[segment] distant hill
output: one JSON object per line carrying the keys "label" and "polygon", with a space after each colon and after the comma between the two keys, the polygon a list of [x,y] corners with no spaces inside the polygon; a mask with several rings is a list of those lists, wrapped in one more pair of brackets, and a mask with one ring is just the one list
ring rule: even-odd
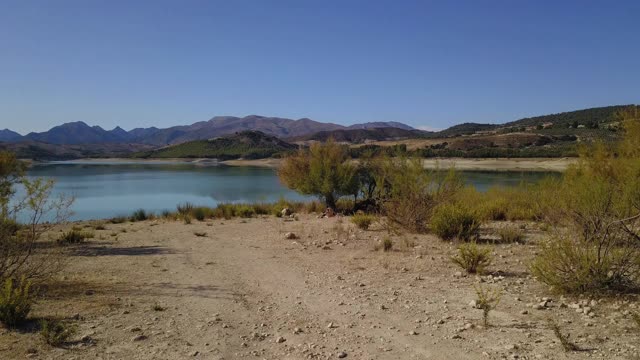
{"label": "distant hill", "polygon": [[299,142],[318,141],[323,142],[331,138],[339,142],[346,142],[354,144],[358,144],[370,141],[397,140],[423,137],[428,133],[418,130],[409,130],[400,128],[384,127],[378,127],[376,128],[359,128],[343,129],[328,131],[322,131],[309,135],[288,138],[285,140],[292,142]]}
{"label": "distant hill", "polygon": [[85,144],[69,145],[44,143],[35,141],[27,140],[28,141],[10,142],[0,142],[0,150],[6,150],[15,153],[17,157],[21,159],[44,160],[48,161],[59,160],[66,160],[82,158],[96,158],[125,157],[134,152],[138,152],[152,148],[150,145],[121,143]]}
{"label": "distant hill", "polygon": [[612,106],[586,109],[534,117],[526,118],[521,119],[504,124],[503,127],[516,126],[535,126],[547,124],[552,124],[553,127],[583,126],[588,127],[592,127],[596,124],[602,124],[617,121],[616,116],[617,113],[635,105],[617,105]]}
{"label": "distant hill", "polygon": [[258,131],[244,131],[210,140],[197,140],[169,146],[154,150],[134,154],[133,157],[142,158],[215,158],[223,160],[241,158],[250,159],[267,158],[280,154],[296,150],[297,146],[286,142],[274,136],[268,135]]}
{"label": "distant hill", "polygon": [[77,144],[102,143],[117,143],[128,142],[127,132],[118,127],[111,131],[107,131],[98,126],[92,127],[81,121],[62,124],[55,127],[46,132],[38,133],[33,132],[26,135],[23,139],[54,144],[64,144],[68,145]]}
{"label": "distant hill", "polygon": [[506,130],[523,131],[538,127],[546,129],[597,128],[605,127],[616,122],[617,113],[636,105],[617,105],[613,106],[600,107],[546,115],[521,119],[501,124],[465,123],[453,126],[439,132],[433,133],[433,137],[447,137],[476,134],[480,132]]}
{"label": "distant hill", "polygon": [[388,122],[371,122],[360,124],[355,124],[348,127],[350,129],[365,129],[386,128],[395,128],[407,130],[415,130],[414,128],[405,124],[397,122],[392,121]]}
{"label": "distant hill", "polygon": [[197,122],[191,125],[175,126],[163,129],[154,127],[148,128],[137,128],[130,131],[126,131],[119,127],[112,130],[105,130],[98,126],[90,126],[81,121],[67,123],[54,127],[47,131],[38,133],[32,132],[23,137],[9,130],[0,132],[0,141],[34,141],[60,145],[67,144],[137,143],[158,146],[177,144],[190,141],[214,138],[246,130],[259,131],[266,134],[282,138],[307,135],[322,131],[329,131],[341,129],[358,128],[366,129],[384,127],[396,127],[404,129],[413,129],[407,125],[396,122],[383,122],[358,124],[348,127],[331,123],[323,123],[306,118],[295,120],[283,118],[252,115],[247,117],[217,116],[207,121]]}
{"label": "distant hill", "polygon": [[499,125],[490,124],[470,123],[462,123],[432,134],[433,137],[448,137],[453,136],[468,135],[476,133],[482,131],[487,131],[497,129]]}
{"label": "distant hill", "polygon": [[0,142],[7,142],[18,141],[22,139],[22,135],[8,129],[3,129],[5,130],[0,130]]}

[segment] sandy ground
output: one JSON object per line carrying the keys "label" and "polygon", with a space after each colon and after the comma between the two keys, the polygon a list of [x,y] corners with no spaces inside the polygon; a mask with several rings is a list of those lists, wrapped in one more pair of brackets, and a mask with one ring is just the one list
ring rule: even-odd
{"label": "sandy ground", "polygon": [[[480,158],[476,159],[466,158],[443,158],[439,159],[424,159],[425,168],[447,168],[454,167],[457,169],[467,171],[564,171],[571,164],[576,163],[576,158]],[[206,166],[222,164],[230,166],[252,166],[277,168],[281,163],[281,159],[270,158],[266,159],[242,160],[244,159],[222,161],[220,162],[214,159],[117,159],[84,159],[76,161],[83,163],[111,164],[140,163],[185,163]]]}
{"label": "sandy ground", "polygon": [[[495,245],[494,263],[485,277],[464,276],[449,259],[456,246],[427,235],[393,235],[394,252],[375,251],[374,247],[387,233],[377,228],[364,232],[341,218],[319,219],[312,215],[301,215],[299,221],[287,221],[273,217],[185,223],[161,220],[105,226],[107,230],[96,230],[96,239],[69,248],[72,257],[60,281],[34,306],[33,317],[55,316],[75,322],[79,330],[73,341],[64,348],[53,348],[44,344],[37,333],[0,331],[0,359],[40,358],[45,359],[231,359],[242,358],[275,359],[476,359],[640,359],[640,333],[627,312],[639,310],[637,297],[608,299],[564,298],[551,293],[530,276],[526,266],[543,234],[534,223],[528,225],[526,244]],[[469,303],[476,298],[474,285],[502,291],[502,301],[490,315],[490,328],[482,327],[482,312]],[[565,353],[547,324],[552,318],[582,351]],[[299,239],[285,239],[286,232],[293,232]]]}
{"label": "sandy ground", "polygon": [[445,158],[441,159],[424,159],[425,168],[449,168],[454,167],[459,170],[468,171],[553,171],[560,172],[566,170],[569,165],[573,164],[578,160],[575,158],[512,158],[508,159],[498,158],[481,158],[477,159],[465,158]]}

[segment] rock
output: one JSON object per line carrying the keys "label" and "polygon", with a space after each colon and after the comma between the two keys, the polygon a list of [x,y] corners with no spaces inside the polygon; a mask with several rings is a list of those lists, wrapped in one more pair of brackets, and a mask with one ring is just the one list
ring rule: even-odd
{"label": "rock", "polygon": [[289,232],[285,234],[285,238],[288,239],[298,239],[298,237],[295,233],[291,232]]}
{"label": "rock", "polygon": [[345,352],[341,352],[337,354],[337,357],[340,358],[345,358],[347,357],[347,353]]}
{"label": "rock", "polygon": [[136,342],[141,341],[148,339],[149,338],[145,335],[141,335],[143,334],[139,335],[138,335],[133,338],[132,337],[132,342]]}
{"label": "rock", "polygon": [[325,211],[323,215],[323,216],[328,217],[334,217],[336,214],[334,210],[332,208],[328,207]]}
{"label": "rock", "polygon": [[189,356],[194,357],[198,356],[199,355],[199,351],[194,351],[190,353]]}
{"label": "rock", "polygon": [[283,208],[281,212],[281,215],[284,216],[289,216],[293,214],[292,210],[288,208]]}
{"label": "rock", "polygon": [[415,331],[411,331],[410,330],[409,335],[417,335],[419,334]]}
{"label": "rock", "polygon": [[276,339],[276,343],[282,343],[286,341],[287,340],[283,337],[279,337]]}
{"label": "rock", "polygon": [[80,339],[81,342],[86,344],[90,344],[94,342],[93,338],[89,335],[83,335]]}
{"label": "rock", "polygon": [[469,306],[473,308],[477,308],[477,301],[475,300],[473,300],[469,302]]}
{"label": "rock", "polygon": [[88,289],[85,291],[85,295],[89,296],[94,295],[95,291],[94,293],[94,290]]}

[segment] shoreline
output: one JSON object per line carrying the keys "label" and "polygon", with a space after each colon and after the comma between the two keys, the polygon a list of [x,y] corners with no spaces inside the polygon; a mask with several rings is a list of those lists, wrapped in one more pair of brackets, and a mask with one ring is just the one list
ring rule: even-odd
{"label": "shoreline", "polygon": [[[577,158],[432,158],[423,160],[425,169],[448,169],[453,167],[458,170],[465,171],[477,171],[518,172],[522,171],[541,172],[561,172],[565,170],[572,164],[577,163]],[[280,166],[282,159],[275,158],[255,159],[237,159],[220,161],[216,159],[204,158],[132,159],[128,158],[89,158],[64,161],[38,162],[30,161],[31,165],[38,164],[55,163],[59,162],[77,164],[103,164],[107,165],[132,164],[189,164],[201,166],[217,166],[221,165],[232,166],[245,166],[275,168]]]}

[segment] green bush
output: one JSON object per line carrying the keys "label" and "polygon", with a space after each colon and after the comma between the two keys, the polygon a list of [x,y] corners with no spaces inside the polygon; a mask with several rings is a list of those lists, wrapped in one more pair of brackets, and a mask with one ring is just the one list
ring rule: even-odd
{"label": "green bush", "polygon": [[33,302],[30,292],[31,283],[23,277],[19,284],[14,284],[14,280],[10,279],[5,280],[4,286],[0,294],[0,320],[6,327],[13,328],[18,326],[25,321],[31,309]]}
{"label": "green bush", "polygon": [[490,265],[492,261],[490,249],[478,246],[475,242],[462,244],[458,249],[458,254],[450,259],[469,273],[482,273],[486,267]]}
{"label": "green bush", "polygon": [[58,347],[64,344],[75,334],[76,330],[74,326],[68,325],[63,322],[55,320],[42,320],[40,323],[40,334],[46,343],[52,346]]}
{"label": "green bush", "polygon": [[250,218],[254,216],[256,212],[255,212],[254,208],[248,205],[240,205],[234,208],[234,214],[242,218]]}
{"label": "green bush", "polygon": [[133,222],[140,221],[144,221],[148,219],[150,217],[144,209],[139,209],[135,211],[134,211],[130,219]]}
{"label": "green bush", "polygon": [[368,230],[368,229],[372,223],[374,223],[377,219],[377,217],[373,215],[359,213],[352,216],[351,221],[359,228],[363,230]]}
{"label": "green bush", "polygon": [[469,241],[476,240],[479,236],[479,230],[481,223],[481,219],[473,212],[457,204],[445,204],[435,209],[431,222],[431,230],[440,237],[445,240],[457,239],[465,241]]}
{"label": "green bush", "polygon": [[380,164],[375,165],[375,175],[376,181],[374,193],[375,201],[379,203],[389,223],[417,233],[425,232],[428,228],[428,223],[436,207],[452,200],[462,187],[462,182],[460,178],[453,170],[446,172],[435,170],[425,170],[421,159],[402,159],[383,159]]}
{"label": "green bush", "polygon": [[207,215],[208,209],[203,207],[197,207],[193,209],[191,213],[196,220],[200,221],[204,221]]}
{"label": "green bush", "polygon": [[61,237],[57,241],[63,244],[76,244],[81,243],[85,240],[94,237],[95,235],[93,232],[77,230],[76,228],[71,230],[63,233]]}

